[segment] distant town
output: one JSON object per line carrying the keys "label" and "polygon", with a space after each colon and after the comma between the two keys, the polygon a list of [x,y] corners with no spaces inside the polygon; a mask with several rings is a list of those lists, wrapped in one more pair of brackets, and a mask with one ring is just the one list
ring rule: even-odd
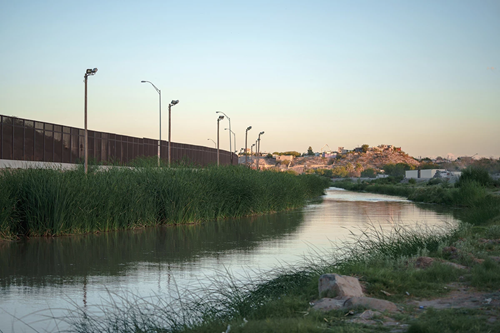
{"label": "distant town", "polygon": [[480,167],[489,171],[494,178],[500,178],[500,159],[488,158],[475,159],[475,156],[463,156],[452,159],[440,157],[435,158],[423,157],[416,158],[408,155],[399,147],[389,144],[382,144],[375,146],[364,144],[359,147],[348,149],[344,147],[339,147],[334,151],[327,145],[323,146],[319,152],[309,147],[307,152],[301,153],[294,151],[268,153],[264,152],[258,156],[250,149],[239,155],[239,163],[248,164],[251,168],[269,169],[299,173],[316,173],[338,178],[352,177],[379,178],[392,176],[407,179],[428,179],[436,177],[448,178],[452,181],[460,176],[460,171],[470,166]]}

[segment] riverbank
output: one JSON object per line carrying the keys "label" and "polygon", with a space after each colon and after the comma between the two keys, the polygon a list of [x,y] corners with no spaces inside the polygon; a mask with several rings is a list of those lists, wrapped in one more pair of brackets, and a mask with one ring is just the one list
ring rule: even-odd
{"label": "riverbank", "polygon": [[142,167],[133,169],[115,167],[105,171],[93,171],[86,175],[81,170],[65,171],[50,169],[2,170],[0,177],[0,239],[41,236],[56,236],[138,228],[148,226],[164,224],[195,223],[226,218],[256,215],[301,207],[309,200],[322,194],[329,183],[327,179],[309,175],[295,175],[270,171],[260,172],[239,166],[226,166],[198,169],[185,167],[173,168]]}
{"label": "riverbank", "polygon": [[496,217],[500,216],[500,197],[498,189],[499,185],[498,181],[494,181],[488,174],[473,170],[466,170],[460,181],[453,185],[442,179],[434,179],[421,183],[413,183],[409,182],[403,183],[396,182],[386,179],[382,179],[370,181],[356,182],[349,180],[335,182],[335,187],[341,188],[352,191],[374,193],[392,195],[404,197],[414,202],[436,204],[462,209],[461,219],[466,222],[475,225],[482,225],[487,223]]}
{"label": "riverbank", "polygon": [[[492,332],[500,330],[500,264],[500,220],[498,216],[484,218],[474,225],[462,223],[455,227],[436,229],[396,227],[391,235],[383,235],[375,225],[363,234],[353,246],[339,246],[342,254],[321,253],[299,267],[285,267],[281,270],[263,275],[261,279],[243,283],[226,272],[206,288],[211,291],[202,298],[196,296],[196,290],[191,290],[189,295],[182,295],[176,304],[162,304],[151,308],[149,312],[142,312],[144,300],[127,300],[128,306],[110,309],[106,313],[107,320],[84,317],[83,309],[75,327],[81,332],[97,332],[113,326],[115,332],[138,331],[165,331],[184,332],[369,332],[377,331],[396,332]],[[398,309],[393,313],[378,313],[366,320],[360,315],[367,313],[368,308],[362,306],[325,312],[312,309],[318,298],[318,278],[325,273],[334,273],[358,277],[367,296],[394,302]],[[462,206],[464,211],[477,209],[481,201],[471,200],[468,206]],[[268,275],[278,275],[275,279],[265,280]]]}

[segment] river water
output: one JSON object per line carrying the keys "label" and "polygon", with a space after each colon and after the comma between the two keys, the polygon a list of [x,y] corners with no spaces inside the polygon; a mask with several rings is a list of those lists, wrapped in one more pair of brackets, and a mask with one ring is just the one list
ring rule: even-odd
{"label": "river water", "polygon": [[170,293],[190,287],[207,277],[227,270],[238,276],[257,274],[256,271],[267,271],[278,265],[299,263],[306,257],[318,252],[331,250],[333,246],[350,239],[350,231],[357,232],[373,225],[379,225],[384,230],[389,231],[397,224],[439,226],[452,225],[457,222],[451,211],[434,206],[420,206],[398,197],[346,191],[330,187],[322,201],[313,202],[302,209],[263,216],[211,222],[197,225],[172,226],[80,236],[32,239],[20,242],[0,242],[0,332],[33,332],[56,331],[65,329],[46,317],[51,316],[60,317],[69,309],[106,303],[111,294],[126,297],[131,294],[141,297],[156,295],[167,299]]}

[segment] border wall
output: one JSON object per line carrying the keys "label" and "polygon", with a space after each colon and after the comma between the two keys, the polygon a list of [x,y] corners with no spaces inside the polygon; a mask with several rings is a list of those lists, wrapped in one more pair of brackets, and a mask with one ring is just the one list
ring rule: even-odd
{"label": "border wall", "polygon": [[[0,159],[7,160],[45,162],[77,164],[84,161],[84,129],[8,116],[0,115]],[[158,140],[146,138],[140,138],[116,134],[88,130],[88,152],[89,160],[98,164],[111,165],[125,165],[137,158],[144,157],[156,157],[158,149]],[[204,166],[217,163],[217,149],[207,147],[173,142],[171,147],[171,162],[176,163],[181,161],[197,165]],[[231,153],[220,149],[220,165],[231,165]],[[161,141],[161,158],[166,164],[168,157],[168,141]],[[233,153],[233,164],[238,164],[238,157]]]}

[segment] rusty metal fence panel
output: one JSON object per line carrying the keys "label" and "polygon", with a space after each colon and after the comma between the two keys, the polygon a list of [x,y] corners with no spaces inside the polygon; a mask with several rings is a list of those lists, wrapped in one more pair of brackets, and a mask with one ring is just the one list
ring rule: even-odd
{"label": "rusty metal fence panel", "polygon": [[[64,163],[81,163],[84,158],[84,129],[0,115],[0,159],[27,161],[34,161]],[[146,138],[139,138],[110,133],[92,131],[88,130],[88,146],[89,160],[102,164],[114,164],[125,165],[138,158],[157,156],[158,140]],[[217,163],[217,149],[181,143],[171,142],[171,160],[173,164],[181,162],[203,166]],[[230,165],[231,153],[220,149],[220,165]],[[168,141],[161,141],[161,158],[165,163],[168,158]],[[236,154],[233,154],[233,164],[237,164],[238,159]]]}

